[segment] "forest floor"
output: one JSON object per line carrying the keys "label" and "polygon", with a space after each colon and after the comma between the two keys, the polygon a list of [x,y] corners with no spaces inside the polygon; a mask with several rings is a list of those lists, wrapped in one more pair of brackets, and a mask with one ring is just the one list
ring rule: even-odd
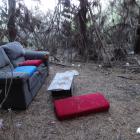
{"label": "forest floor", "polygon": [[[53,65],[50,66],[50,74],[45,83],[27,110],[19,112],[15,111],[9,112],[3,110],[0,114],[0,119],[3,119],[3,128],[0,128],[0,140],[64,140],[140,140],[140,134],[136,133],[137,128],[140,127],[140,71],[135,71],[130,68],[126,67],[122,67],[116,66],[112,68],[102,68],[99,64],[89,63],[85,64],[81,63],[81,67],[65,67]],[[78,95],[97,92],[101,92],[110,102],[110,108],[108,112],[94,114],[90,114],[86,116],[80,117],[75,118],[70,120],[60,121],[55,117],[54,109],[50,92],[47,91],[48,86],[50,83],[56,72],[60,72],[74,69],[79,72],[79,76],[76,77],[74,81],[74,91],[73,95]]]}

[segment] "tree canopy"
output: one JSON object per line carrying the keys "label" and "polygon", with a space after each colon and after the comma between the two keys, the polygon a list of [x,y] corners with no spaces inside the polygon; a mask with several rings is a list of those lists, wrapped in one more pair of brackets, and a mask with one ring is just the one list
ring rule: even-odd
{"label": "tree canopy", "polygon": [[135,43],[136,35],[136,31],[140,23],[140,2],[137,0],[107,0],[108,5],[104,8],[101,0],[80,0],[78,5],[76,5],[69,0],[59,0],[53,12],[49,10],[47,13],[42,13],[38,6],[32,11],[24,4],[24,0],[14,1],[16,0],[3,0],[0,9],[1,16],[0,19],[0,38],[1,42],[9,41],[13,41],[15,40],[19,41],[27,47],[33,47],[39,50],[48,50],[52,53],[56,53],[59,48],[66,50],[66,49],[72,53],[73,49],[85,59],[89,59],[109,61],[112,59],[121,59],[114,52],[116,51],[120,53],[121,52],[123,59],[126,54],[126,50],[132,49]]}

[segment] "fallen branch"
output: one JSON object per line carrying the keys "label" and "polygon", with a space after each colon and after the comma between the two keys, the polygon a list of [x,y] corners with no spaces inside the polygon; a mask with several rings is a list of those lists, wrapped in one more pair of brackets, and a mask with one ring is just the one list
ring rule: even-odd
{"label": "fallen branch", "polygon": [[73,67],[75,66],[65,64],[53,62],[49,62],[52,64],[61,66],[66,67]]}
{"label": "fallen branch", "polygon": [[135,79],[130,77],[120,76],[116,76],[118,77],[131,80],[137,80]]}

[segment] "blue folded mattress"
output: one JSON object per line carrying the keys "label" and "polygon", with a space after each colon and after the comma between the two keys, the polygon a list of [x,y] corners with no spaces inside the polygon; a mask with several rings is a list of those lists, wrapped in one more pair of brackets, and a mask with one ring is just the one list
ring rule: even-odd
{"label": "blue folded mattress", "polygon": [[16,67],[13,72],[20,72],[29,74],[29,76],[33,76],[32,75],[36,70],[37,72],[37,67],[35,66],[18,66],[20,67]]}

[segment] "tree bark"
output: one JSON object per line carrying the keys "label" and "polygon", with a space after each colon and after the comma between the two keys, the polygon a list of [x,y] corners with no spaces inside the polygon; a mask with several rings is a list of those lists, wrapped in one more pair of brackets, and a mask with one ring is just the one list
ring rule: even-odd
{"label": "tree bark", "polygon": [[14,41],[16,38],[16,34],[15,19],[15,15],[16,5],[16,1],[14,0],[8,0],[9,9],[8,10],[8,15],[9,17],[7,25],[8,31],[8,38],[10,42]]}
{"label": "tree bark", "polygon": [[87,35],[86,37],[87,30],[86,26],[87,22],[87,18],[86,17],[88,9],[87,11],[87,9],[88,1],[86,0],[80,0],[80,9],[78,14],[79,16],[80,30],[81,35],[82,39],[82,43],[84,51],[83,49],[82,52],[79,52],[83,55],[86,55],[87,53],[87,47],[86,49],[87,45]]}
{"label": "tree bark", "polygon": [[138,24],[136,32],[136,36],[135,40],[134,49],[135,54],[140,54],[140,7],[139,9],[139,13],[138,20]]}

